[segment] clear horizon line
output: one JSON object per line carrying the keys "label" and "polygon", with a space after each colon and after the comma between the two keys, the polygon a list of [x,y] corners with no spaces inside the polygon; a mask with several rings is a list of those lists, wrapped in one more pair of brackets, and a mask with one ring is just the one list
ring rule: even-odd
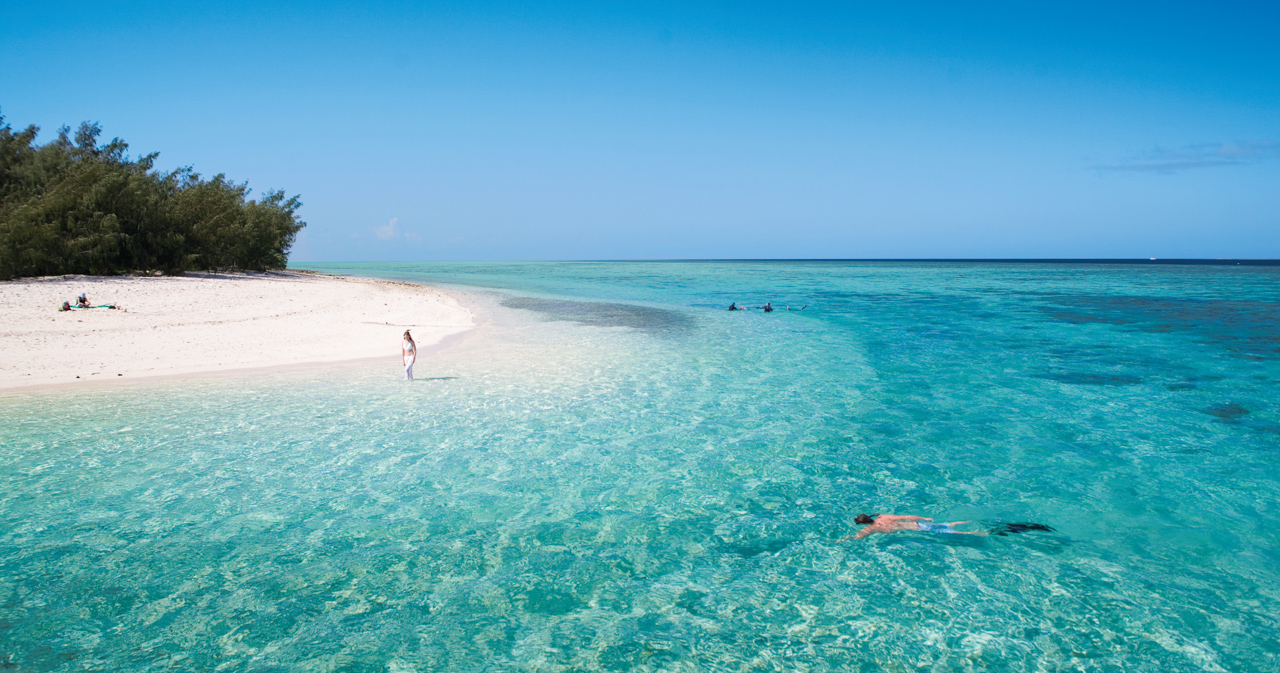
{"label": "clear horizon line", "polygon": [[925,263],[1007,263],[1030,264],[1036,263],[1055,264],[1138,264],[1157,265],[1164,264],[1280,266],[1280,259],[1258,258],[649,258],[615,259],[543,259],[525,260],[503,259],[443,260],[365,260],[296,262],[299,264],[381,264],[414,263],[485,262],[506,262],[541,263],[545,262],[574,263],[631,262],[671,263],[690,262],[902,262]]}

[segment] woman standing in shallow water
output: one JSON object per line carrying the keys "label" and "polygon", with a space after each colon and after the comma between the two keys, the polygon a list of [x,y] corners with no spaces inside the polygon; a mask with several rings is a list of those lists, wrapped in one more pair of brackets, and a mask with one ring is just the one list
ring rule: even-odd
{"label": "woman standing in shallow water", "polygon": [[405,380],[413,380],[413,366],[416,359],[416,345],[408,329],[404,333],[402,343],[402,359],[405,369]]}

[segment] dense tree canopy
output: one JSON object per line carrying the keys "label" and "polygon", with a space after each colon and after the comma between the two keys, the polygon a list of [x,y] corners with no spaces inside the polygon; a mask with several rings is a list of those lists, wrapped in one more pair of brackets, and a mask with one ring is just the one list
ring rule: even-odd
{"label": "dense tree canopy", "polygon": [[206,181],[188,166],[165,174],[154,169],[155,153],[132,160],[126,155],[127,144],[118,138],[102,146],[96,144],[102,128],[85,121],[72,139],[69,128],[63,127],[54,141],[37,146],[35,125],[15,133],[0,115],[0,278],[68,274],[110,275],[140,271],[172,272],[217,269],[260,270],[284,268],[292,242],[305,223],[295,217],[301,204],[298,196],[286,198],[282,191],[269,191],[254,201],[246,184],[231,183],[221,173]]}

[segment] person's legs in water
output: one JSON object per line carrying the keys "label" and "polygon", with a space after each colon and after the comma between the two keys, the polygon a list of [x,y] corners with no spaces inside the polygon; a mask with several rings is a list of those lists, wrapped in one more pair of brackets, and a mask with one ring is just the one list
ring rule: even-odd
{"label": "person's legs in water", "polygon": [[989,534],[985,531],[965,531],[955,530],[954,527],[962,524],[971,523],[971,521],[962,521],[942,523],[935,523],[920,521],[917,524],[918,531],[943,534],[976,535],[984,535]]}

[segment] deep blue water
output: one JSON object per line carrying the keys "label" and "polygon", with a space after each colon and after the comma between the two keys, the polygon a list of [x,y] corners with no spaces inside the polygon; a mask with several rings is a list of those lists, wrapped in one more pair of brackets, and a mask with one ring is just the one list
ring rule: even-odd
{"label": "deep blue water", "polygon": [[[1280,267],[788,262],[307,265],[322,271],[448,284],[482,317],[476,333],[422,361],[414,383],[399,381],[397,366],[371,366],[0,397],[0,665],[20,670],[706,670],[1277,671],[1280,659]],[[1056,531],[981,537],[905,533],[840,544],[861,512],[919,514],[937,519],[1044,523]],[[781,310],[727,312],[730,301]]]}

